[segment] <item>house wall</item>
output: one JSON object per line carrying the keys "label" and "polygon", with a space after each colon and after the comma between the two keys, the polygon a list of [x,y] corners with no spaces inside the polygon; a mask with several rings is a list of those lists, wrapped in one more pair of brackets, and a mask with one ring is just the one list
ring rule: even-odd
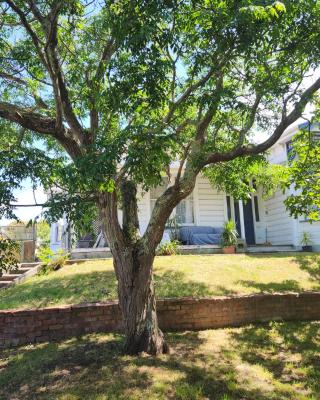
{"label": "house wall", "polygon": [[320,222],[313,222],[311,225],[310,222],[305,220],[301,217],[297,222],[297,236],[295,246],[300,247],[301,245],[301,241],[303,233],[304,232],[308,232],[311,236],[311,245],[313,246],[313,250],[320,251]]}
{"label": "house wall", "polygon": [[290,245],[294,244],[295,224],[295,220],[290,217],[285,207],[284,202],[286,195],[281,192],[282,191],[277,191],[272,197],[265,201],[265,209],[266,217],[265,217],[267,229],[266,230],[266,240],[273,245]]}
{"label": "house wall", "polygon": [[195,188],[194,204],[195,210],[195,224],[201,226],[205,226],[222,227],[224,223],[227,219],[226,200],[226,194],[222,192],[218,192],[215,188],[214,190],[206,177],[200,176],[197,180]]}
{"label": "house wall", "polygon": [[59,220],[59,221],[52,224],[51,223],[50,232],[50,246],[51,250],[55,252],[59,250],[64,248],[64,241],[62,237],[62,233],[64,229],[64,225],[67,223],[63,220]]}
{"label": "house wall", "polygon": [[140,187],[138,194],[138,214],[141,234],[144,234],[149,222],[151,212],[150,203],[150,196],[149,192],[143,192]]}
{"label": "house wall", "polygon": [[[205,226],[222,227],[227,218],[226,203],[226,194],[213,189],[208,180],[202,176],[198,176],[193,193],[194,219],[194,225]],[[140,230],[142,234],[145,232],[150,218],[151,213],[150,196],[148,192],[143,192],[139,188],[138,195],[138,202]]]}
{"label": "house wall", "polygon": [[[283,143],[277,143],[272,149],[268,157],[268,159],[271,164],[285,164],[287,161],[287,154],[285,142]],[[291,139],[289,138],[286,140],[288,141]]]}

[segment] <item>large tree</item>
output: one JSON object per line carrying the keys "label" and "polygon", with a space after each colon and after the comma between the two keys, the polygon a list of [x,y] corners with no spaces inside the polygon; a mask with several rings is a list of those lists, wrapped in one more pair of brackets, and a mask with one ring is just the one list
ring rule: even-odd
{"label": "large tree", "polygon": [[[48,189],[58,187],[48,204],[56,217],[64,212],[75,221],[97,208],[113,255],[115,272],[118,280],[119,303],[123,314],[127,352],[132,353],[143,351],[154,354],[166,351],[167,346],[157,320],[152,268],[156,248],[162,237],[166,222],[173,209],[193,191],[197,175],[204,169],[240,158],[248,160],[266,152],[280,137],[286,128],[300,117],[305,107],[320,87],[320,79],[312,81],[304,79],[320,65],[319,1],[309,0],[274,2],[266,0],[151,0],[147,1],[121,0],[113,1],[1,0],[0,38],[0,120],[4,127],[0,134],[4,138],[1,145],[0,186],[2,209],[7,213],[12,212],[12,186],[19,186],[21,179],[30,176],[35,183],[40,182]],[[137,189],[139,185],[146,190],[159,184],[164,173],[170,177],[170,185],[157,200],[145,233],[140,236],[137,205]],[[180,166],[175,176],[170,176],[170,164],[178,159]],[[268,131],[269,139],[256,143],[260,131]],[[121,206],[124,218],[119,222],[117,210]]]}

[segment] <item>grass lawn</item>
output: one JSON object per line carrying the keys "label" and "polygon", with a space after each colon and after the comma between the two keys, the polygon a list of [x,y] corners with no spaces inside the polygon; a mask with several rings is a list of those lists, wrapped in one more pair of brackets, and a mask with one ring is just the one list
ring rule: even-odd
{"label": "grass lawn", "polygon": [[[320,255],[289,254],[285,255],[240,255],[181,255],[166,257],[157,257],[155,261],[155,272],[156,292],[158,297],[205,296],[285,291],[320,290]],[[117,297],[116,281],[112,265],[112,260],[96,260],[67,266],[56,272],[31,278],[20,284],[5,290],[0,290],[0,309],[40,307],[113,299]]]}
{"label": "grass lawn", "polygon": [[53,399],[58,400],[153,400],[157,399],[188,400],[313,400],[320,399],[320,322],[311,323],[273,323],[234,329],[225,329],[167,334],[171,349],[171,354],[155,358],[147,356],[136,357],[121,355],[122,336],[108,334],[90,335],[77,339],[70,339],[56,343],[33,345],[7,350],[0,352],[0,399],[5,400]]}

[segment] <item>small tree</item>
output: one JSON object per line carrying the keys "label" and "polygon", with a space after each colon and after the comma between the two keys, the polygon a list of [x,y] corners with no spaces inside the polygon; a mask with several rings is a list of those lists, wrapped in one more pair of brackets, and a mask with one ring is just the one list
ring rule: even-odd
{"label": "small tree", "polygon": [[0,277],[4,272],[8,272],[9,270],[17,268],[18,263],[19,249],[19,243],[15,242],[8,238],[5,238],[0,235]]}
{"label": "small tree", "polygon": [[[305,107],[320,87],[320,78],[305,88],[303,83],[306,76],[320,64],[319,5],[317,1],[307,0],[277,2],[256,0],[240,1],[207,0],[199,1],[152,0],[147,2],[130,0],[108,1],[79,1],[6,0],[1,2],[0,63],[0,114],[4,128],[0,134],[6,138],[1,143],[0,164],[2,212],[12,213],[12,190],[27,175],[36,183],[40,181],[48,191],[53,187],[60,188],[60,192],[54,191],[48,205],[53,219],[66,213],[71,221],[86,220],[98,210],[113,256],[126,339],[126,351],[133,354],[142,351],[155,354],[167,351],[167,346],[157,320],[152,268],[155,253],[172,210],[192,192],[198,174],[208,166],[220,165],[239,158],[247,160],[268,150],[281,136],[285,129],[300,117]],[[157,200],[145,233],[140,236],[137,203],[137,185],[146,190],[159,184],[164,173],[171,179],[170,185]],[[253,130],[270,132],[269,138],[255,145],[252,139]],[[170,166],[177,159],[180,163],[177,175],[171,178]],[[117,209],[121,206],[123,213],[122,224],[118,219]]]}
{"label": "small tree", "polygon": [[39,220],[36,224],[37,237],[38,237],[40,241],[40,245],[43,247],[45,247],[49,246],[50,242],[50,226],[47,221],[43,220]]}

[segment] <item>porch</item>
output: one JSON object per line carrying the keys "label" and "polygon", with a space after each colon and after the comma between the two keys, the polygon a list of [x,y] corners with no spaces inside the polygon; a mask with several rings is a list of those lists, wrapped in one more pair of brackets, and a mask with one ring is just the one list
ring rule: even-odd
{"label": "porch", "polygon": [[[106,258],[113,258],[109,247],[102,247],[100,248],[77,248],[71,250],[71,260],[101,259]],[[248,246],[244,248],[237,247],[237,253],[282,253],[297,252],[294,246],[286,245],[257,245],[255,246]],[[207,255],[222,254],[222,249],[220,245],[179,245],[178,250],[179,254],[185,255],[189,254],[196,255]]]}
{"label": "porch", "polygon": [[[179,251],[183,254],[213,254],[221,252],[220,239],[221,232],[224,222],[230,219],[235,221],[239,239],[250,252],[262,252],[293,251],[292,245],[296,243],[295,236],[297,236],[292,219],[288,214],[283,203],[284,195],[278,192],[271,198],[267,200],[263,198],[262,192],[259,188],[246,202],[235,199],[231,196],[212,187],[206,177],[200,176],[197,180],[193,193],[179,204],[173,212],[171,218],[175,218],[178,229],[193,228],[200,233],[197,240],[180,240],[184,244]],[[64,234],[66,230],[62,221],[60,226],[52,226],[52,233],[51,248],[55,251],[61,247],[71,252],[74,258],[87,258],[86,254],[93,254],[103,258],[108,256],[108,245],[101,235],[101,225],[99,221],[94,221],[91,236],[84,237],[79,241]],[[138,200],[140,230],[142,234],[145,232],[155,203],[163,187],[146,192],[139,191]],[[164,238],[170,240],[169,232],[173,230],[172,224],[168,223],[167,231]],[[121,210],[119,210],[119,220],[122,220]],[[70,247],[71,242],[75,244],[74,248]],[[239,249],[240,252],[246,249]]]}

